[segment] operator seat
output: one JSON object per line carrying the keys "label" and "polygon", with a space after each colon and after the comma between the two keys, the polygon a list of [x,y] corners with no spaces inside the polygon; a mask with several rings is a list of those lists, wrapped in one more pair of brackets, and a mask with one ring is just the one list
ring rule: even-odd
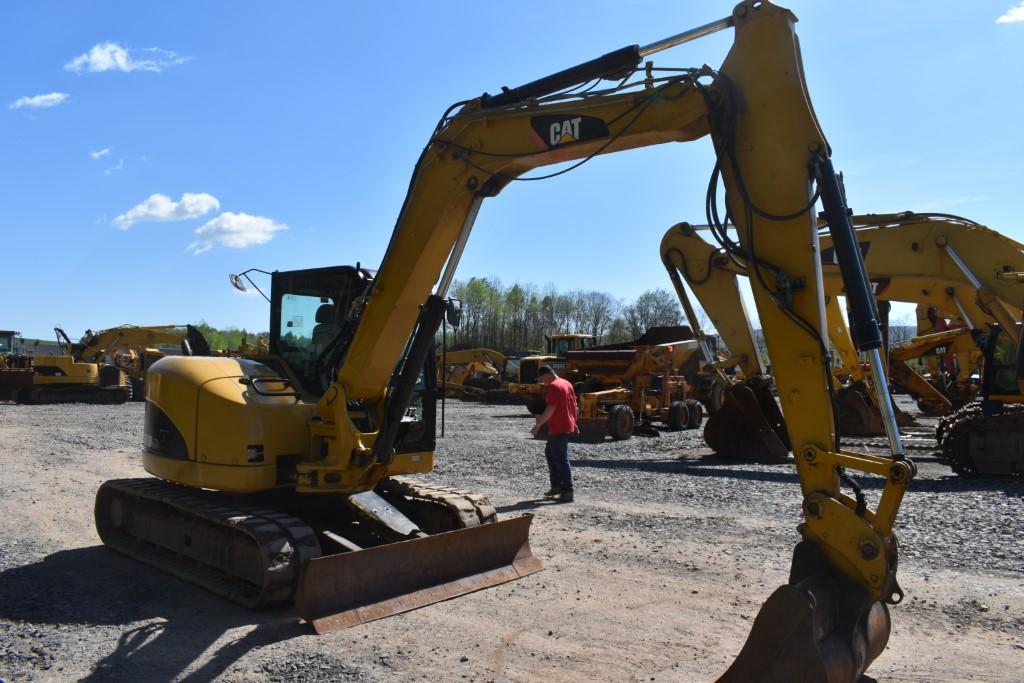
{"label": "operator seat", "polygon": [[327,346],[337,335],[340,328],[336,321],[336,306],[333,304],[323,304],[318,307],[315,317],[316,324],[313,329],[312,334],[312,347],[317,354],[323,351]]}

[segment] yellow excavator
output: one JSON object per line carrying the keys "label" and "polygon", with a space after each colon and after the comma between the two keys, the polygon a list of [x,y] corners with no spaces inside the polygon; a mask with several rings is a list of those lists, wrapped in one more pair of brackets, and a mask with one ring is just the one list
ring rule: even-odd
{"label": "yellow excavator", "polygon": [[158,360],[166,356],[166,352],[157,347],[178,346],[184,356],[209,356],[212,352],[201,330],[191,325],[174,325],[144,326],[124,325],[97,332],[88,331],[82,341],[73,347],[75,353],[84,360],[108,360],[126,375],[132,401],[143,401],[145,397],[145,378],[149,367]]}
{"label": "yellow excavator", "polygon": [[482,348],[437,351],[436,358],[439,385],[443,388],[446,396],[466,400],[484,401],[488,391],[498,390],[503,385],[505,368],[507,361],[505,355],[492,349]]}
{"label": "yellow excavator", "polygon": [[17,402],[31,404],[78,402],[119,404],[131,399],[143,400],[145,372],[149,365],[166,354],[153,347],[159,345],[180,345],[183,355],[209,355],[209,348],[201,332],[192,326],[145,326],[124,325],[96,332],[88,329],[80,342],[73,342],[61,327],[54,328],[61,354],[50,356],[35,356],[31,367],[0,372],[0,396],[6,395]]}
{"label": "yellow excavator", "polygon": [[[978,347],[975,333],[955,314],[937,307],[920,304],[917,308],[917,338],[925,338],[942,332],[963,331],[970,332],[970,343],[958,337],[944,348],[937,347],[921,355],[919,359],[928,376],[926,380],[950,402],[952,408],[958,408],[974,399],[979,391],[975,376],[981,376],[984,351]],[[927,413],[928,406],[921,406],[922,411]]]}
{"label": "yellow excavator", "polygon": [[[1020,308],[1008,302],[1013,295],[1013,286],[996,275],[1012,271],[1015,262],[1024,260],[1024,246],[968,219],[942,214],[903,214],[871,214],[851,217],[877,299],[884,301],[903,300],[956,311],[971,329],[1020,318]],[[661,246],[662,258],[684,307],[688,305],[684,279],[701,301],[734,356],[723,365],[738,365],[746,378],[732,389],[732,405],[710,418],[705,428],[705,441],[718,452],[772,460],[784,458],[785,430],[769,392],[752,331],[735,276],[748,274],[744,263],[703,240],[693,226],[683,223],[668,229]],[[883,434],[883,417],[866,383],[867,379],[837,299],[845,290],[835,264],[831,235],[821,235],[826,318],[829,335],[839,355],[837,370],[850,382],[836,392],[842,431],[853,436]],[[944,335],[917,338],[912,347],[894,349],[895,370],[907,388],[913,390],[932,413],[952,403],[920,377],[912,377],[904,360],[957,339],[957,351],[967,351],[973,335]],[[909,415],[896,414],[900,424],[910,424]]]}
{"label": "yellow excavator", "polygon": [[[804,504],[789,582],[776,590],[761,609],[743,648],[721,681],[855,681],[884,648],[891,628],[888,605],[900,602],[894,525],[905,489],[914,474],[889,410],[890,457],[847,452],[838,443],[832,411],[814,207],[820,198],[836,241],[860,350],[877,359],[881,340],[867,279],[827,141],[810,106],[792,13],[763,0],[745,0],[726,18],[642,47],[635,44],[522,86],[458,102],[444,113],[417,162],[383,262],[376,274],[359,267],[337,270],[334,290],[312,274],[281,284],[271,306],[272,349],[283,354],[278,365],[233,358],[164,358],[150,368],[143,465],[155,478],[105,482],[97,493],[96,520],[101,537],[109,546],[253,606],[296,600],[297,612],[321,631],[380,617],[526,574],[538,568],[524,541],[529,517],[494,522],[491,507],[424,492],[394,475],[428,471],[433,463],[432,394],[423,387],[433,375],[433,340],[443,317],[455,312],[447,294],[481,203],[536,168],[650,145],[710,138],[717,160],[711,175],[709,213],[733,224],[737,237],[730,245],[745,255],[794,451]],[[640,62],[655,52],[732,26],[735,39],[721,68],[669,69]],[[872,508],[852,477],[856,472],[881,477],[880,493]],[[882,405],[891,406],[884,378],[879,382]],[[726,207],[716,205],[723,187]]]}
{"label": "yellow excavator", "polygon": [[[973,373],[982,371],[983,351],[978,347],[974,332],[965,327],[915,336],[906,342],[892,346],[889,355],[889,375],[913,396],[923,414],[934,417],[945,415],[972,401],[977,392],[972,379]],[[945,363],[950,370],[935,368],[927,379],[911,367],[908,361],[921,359],[938,361],[952,357],[957,361]]]}

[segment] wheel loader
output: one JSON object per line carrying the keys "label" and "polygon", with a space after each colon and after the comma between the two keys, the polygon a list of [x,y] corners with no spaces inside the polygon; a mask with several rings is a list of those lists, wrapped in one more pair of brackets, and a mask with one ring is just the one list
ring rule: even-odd
{"label": "wheel loader", "polygon": [[629,439],[637,428],[653,433],[656,425],[675,431],[700,428],[704,413],[703,406],[697,398],[698,384],[690,381],[698,376],[698,344],[688,326],[651,327],[637,340],[567,352],[566,361],[577,375],[575,386],[578,402],[578,423],[582,436],[588,440],[603,440],[607,434],[614,440]]}
{"label": "wheel loader", "polygon": [[[765,0],[745,0],[723,19],[644,46],[632,45],[527,84],[459,101],[443,114],[418,161],[383,260],[376,274],[357,266],[339,272],[334,294],[297,276],[271,307],[281,362],[169,357],[155,363],[149,372],[143,466],[156,477],[104,483],[98,492],[95,518],[104,543],[250,605],[297,602],[297,612],[321,631],[373,619],[536,571],[538,565],[526,546],[527,517],[491,523],[490,507],[469,495],[424,491],[396,476],[430,470],[433,460],[429,383],[435,333],[453,307],[446,297],[482,201],[535,169],[661,143],[709,139],[716,158],[709,185],[709,214],[734,226],[731,248],[746,255],[754,270],[753,289],[797,463],[802,515],[789,581],[769,596],[723,681],[856,681],[884,648],[891,628],[888,606],[903,598],[896,577],[899,550],[893,527],[914,465],[905,457],[894,420],[886,422],[893,450],[889,458],[839,449],[828,395],[815,207],[819,199],[832,227],[860,350],[878,359],[881,340],[867,277],[827,142],[810,106],[792,13]],[[731,27],[734,41],[721,68],[658,68],[641,62],[656,52]],[[873,509],[852,477],[862,473],[882,479]],[[879,400],[890,405],[883,377]]]}
{"label": "wheel loader", "polygon": [[597,345],[597,340],[593,335],[585,334],[561,333],[545,337],[546,341],[546,354],[525,356],[519,359],[517,381],[508,383],[507,388],[509,394],[520,399],[532,415],[538,415],[545,411],[546,386],[538,381],[538,370],[543,365],[548,365],[564,379],[574,383],[580,379],[571,363],[566,360],[568,352],[590,349]]}

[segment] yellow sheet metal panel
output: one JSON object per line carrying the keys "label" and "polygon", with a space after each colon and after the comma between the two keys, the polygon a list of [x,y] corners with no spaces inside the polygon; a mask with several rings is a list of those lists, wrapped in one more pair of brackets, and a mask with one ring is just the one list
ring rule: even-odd
{"label": "yellow sheet metal panel", "polygon": [[269,490],[275,486],[276,469],[270,465],[240,467],[214,464],[208,462],[200,463],[189,460],[179,460],[143,452],[143,465],[146,471],[157,477],[189,486],[238,493],[246,493]]}

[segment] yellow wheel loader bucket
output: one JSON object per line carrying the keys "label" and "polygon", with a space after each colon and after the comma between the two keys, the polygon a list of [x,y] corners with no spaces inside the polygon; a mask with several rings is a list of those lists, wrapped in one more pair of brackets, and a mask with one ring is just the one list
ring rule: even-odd
{"label": "yellow wheel loader bucket", "polygon": [[516,518],[306,561],[301,572],[295,599],[297,614],[321,634],[386,617],[520,578],[541,570],[543,565],[531,552],[528,539],[532,514]]}

